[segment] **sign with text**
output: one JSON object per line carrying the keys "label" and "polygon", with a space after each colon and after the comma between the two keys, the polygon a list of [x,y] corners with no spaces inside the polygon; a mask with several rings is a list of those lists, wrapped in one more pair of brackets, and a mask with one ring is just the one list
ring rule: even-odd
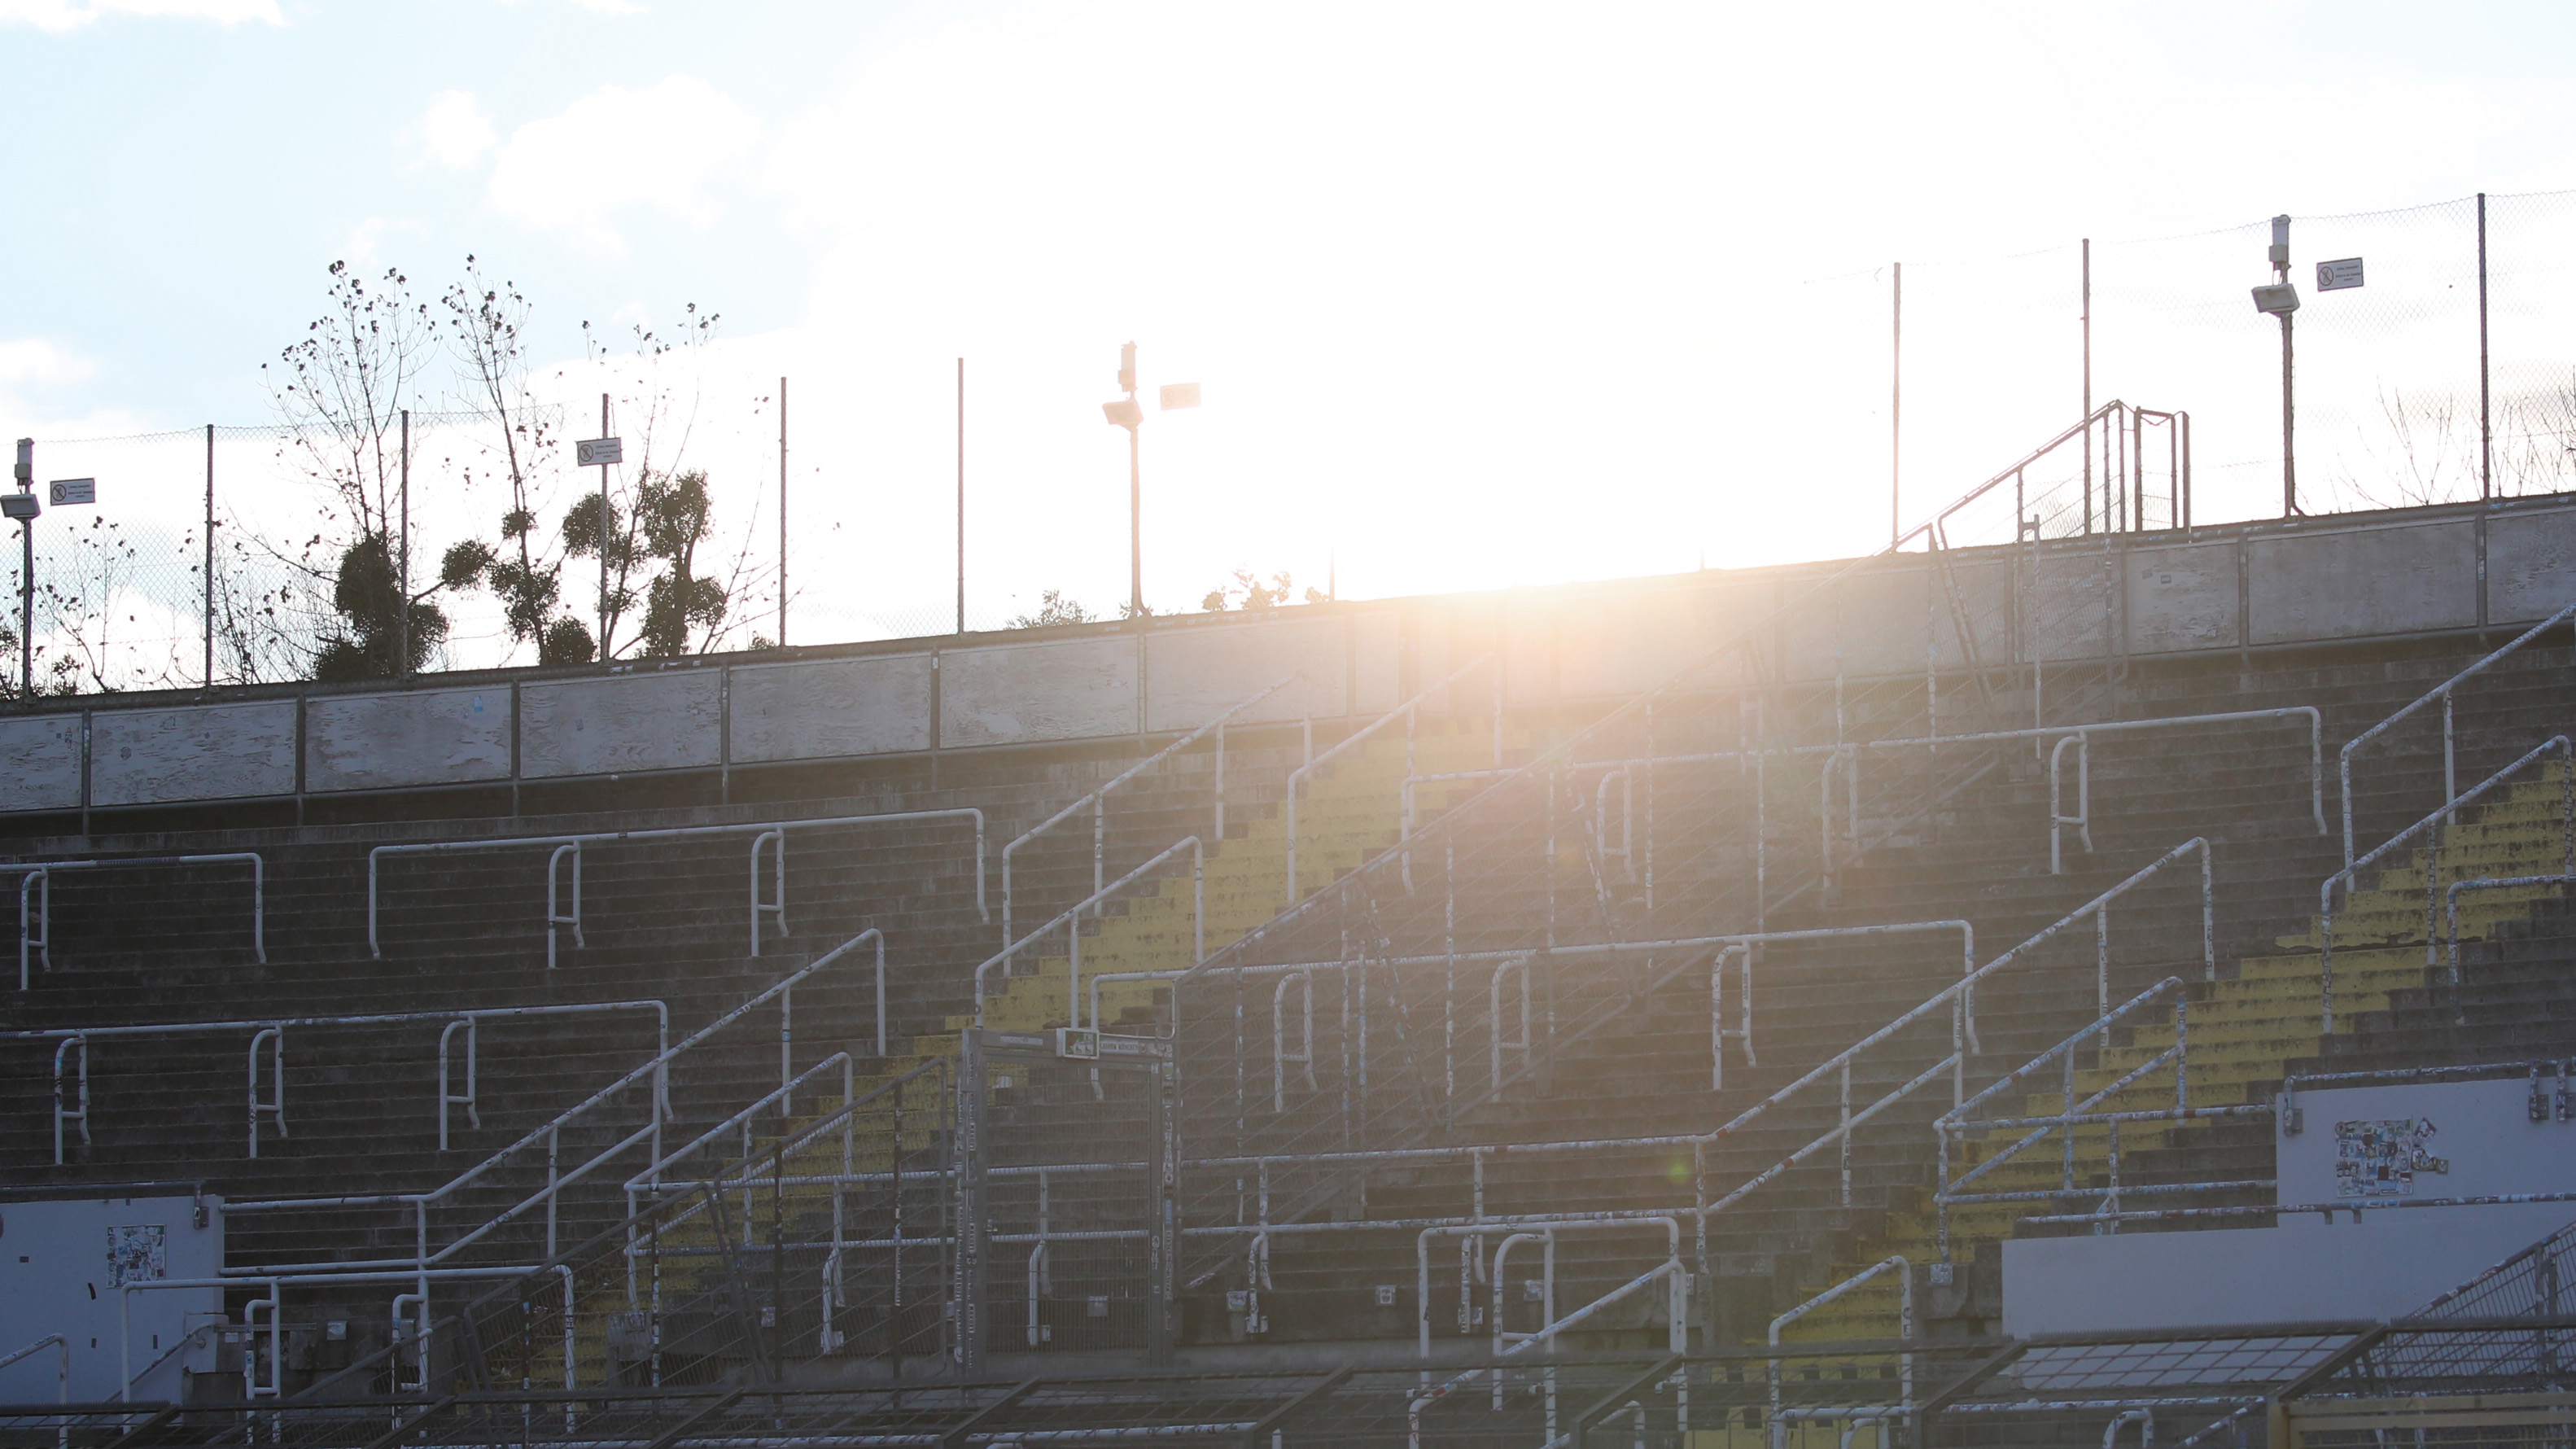
{"label": "sign with text", "polygon": [[2319,262],[2316,266],[2316,286],[2319,291],[2358,288],[2364,286],[2364,263],[2361,257]]}
{"label": "sign with text", "polygon": [[96,500],[96,480],[92,478],[53,480],[49,485],[50,501],[55,506],[78,504],[94,504]]}
{"label": "sign with text", "polygon": [[617,437],[577,441],[577,466],[587,467],[622,464],[622,439]]}

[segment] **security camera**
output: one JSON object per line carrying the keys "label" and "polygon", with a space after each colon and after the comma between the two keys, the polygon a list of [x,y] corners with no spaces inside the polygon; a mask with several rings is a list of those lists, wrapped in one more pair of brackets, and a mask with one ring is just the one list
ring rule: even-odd
{"label": "security camera", "polygon": [[2251,289],[2253,300],[2259,312],[2271,315],[2286,315],[2298,309],[2300,301],[2294,284],[2283,282],[2257,286]]}

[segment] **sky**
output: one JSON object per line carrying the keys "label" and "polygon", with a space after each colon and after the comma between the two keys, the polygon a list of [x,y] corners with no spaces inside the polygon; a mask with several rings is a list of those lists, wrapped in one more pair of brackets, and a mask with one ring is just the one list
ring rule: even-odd
{"label": "sky", "polygon": [[[1910,524],[2081,415],[2080,241],[2095,239],[2094,396],[2193,411],[2202,519],[2277,511],[2277,337],[2241,289],[2265,280],[2263,219],[2294,214],[2299,266],[2350,250],[2381,259],[2362,298],[2310,297],[2302,401],[2328,502],[2392,501],[2396,471],[2458,486],[2455,415],[2435,440],[2421,400],[2475,398],[2470,195],[2495,193],[2515,396],[2560,396],[2555,265],[2576,158],[2563,70],[2576,14],[2547,5],[2243,4],[1962,5],[978,3],[609,0],[2,0],[0,431],[40,439],[40,476],[98,475],[101,518],[175,557],[202,499],[202,443],[85,441],[278,419],[262,370],[320,314],[332,261],[437,295],[471,256],[531,298],[540,387],[589,436],[601,383],[584,338],[674,327],[690,303],[722,320],[673,389],[749,594],[776,587],[779,377],[788,377],[790,642],[930,632],[953,625],[962,357],[969,622],[996,625],[1053,588],[1102,613],[1127,594],[1127,436],[1103,419],[1123,341],[1141,351],[1145,595],[1157,610],[1189,609],[1238,567],[1368,598],[1834,556],[1881,547],[1889,534],[1892,261],[1907,267],[1902,513]],[[227,437],[217,473],[238,525],[293,534],[313,502],[273,444]],[[415,479],[423,548],[492,531],[500,505],[432,445]],[[453,663],[507,655],[490,621],[461,617]],[[1198,410],[1154,409],[1160,383],[1202,383]],[[557,466],[549,508],[591,483]],[[415,406],[462,405],[434,376]]]}

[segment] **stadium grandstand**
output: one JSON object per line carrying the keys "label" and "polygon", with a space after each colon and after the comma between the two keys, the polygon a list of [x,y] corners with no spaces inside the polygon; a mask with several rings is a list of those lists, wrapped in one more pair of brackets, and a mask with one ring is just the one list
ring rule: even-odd
{"label": "stadium grandstand", "polygon": [[2576,495],[2220,524],[2193,522],[2185,419],[2115,401],[2033,450],[1871,558],[1551,588],[1058,627],[635,665],[436,675],[402,687],[259,686],[44,702],[0,720],[0,806],[19,942],[0,1027],[0,1442],[16,1445],[1407,1446],[2385,1445],[2566,1443],[2576,1316],[2559,1298],[2576,1246],[2576,1002],[2565,895],[2576,874]]}

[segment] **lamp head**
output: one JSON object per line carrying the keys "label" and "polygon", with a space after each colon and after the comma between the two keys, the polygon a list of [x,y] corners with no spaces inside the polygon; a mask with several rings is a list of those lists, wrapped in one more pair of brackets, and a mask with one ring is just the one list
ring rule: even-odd
{"label": "lamp head", "polygon": [[2295,286],[2285,281],[2251,288],[2254,303],[2260,313],[2284,316],[2295,311],[2300,304]]}
{"label": "lamp head", "polygon": [[1134,398],[1123,398],[1103,404],[1104,416],[1114,425],[1133,430],[1140,426],[1143,414],[1141,406]]}

